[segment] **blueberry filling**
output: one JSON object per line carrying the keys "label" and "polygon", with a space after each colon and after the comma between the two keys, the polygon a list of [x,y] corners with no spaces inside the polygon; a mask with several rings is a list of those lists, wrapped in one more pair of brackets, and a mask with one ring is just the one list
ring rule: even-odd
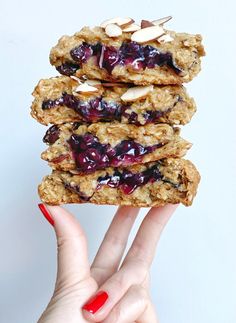
{"label": "blueberry filling", "polygon": [[45,136],[43,138],[43,142],[47,143],[48,144],[52,144],[56,142],[59,137],[60,132],[59,128],[55,125],[54,125],[50,127],[46,132]]}
{"label": "blueberry filling", "polygon": [[[141,125],[138,119],[139,115],[135,112],[128,113],[127,110],[130,106],[128,105],[124,105],[111,101],[107,102],[101,97],[94,98],[87,101],[83,101],[70,94],[63,93],[61,97],[55,100],[44,100],[42,104],[42,109],[47,110],[53,108],[57,106],[66,106],[72,109],[79,114],[82,120],[86,122],[108,121],[115,120],[120,121],[123,116],[130,124]],[[156,123],[160,121],[160,118],[164,116],[171,111],[171,108],[163,111],[157,110],[148,110],[141,115],[143,120],[142,124],[152,123]]]}
{"label": "blueberry filling", "polygon": [[103,46],[103,56],[99,61],[100,67],[104,68],[110,73],[111,73],[114,67],[121,62],[121,59],[119,51],[114,47],[112,46]]}
{"label": "blueberry filling", "polygon": [[97,137],[89,133],[84,134],[86,135],[81,136],[73,134],[68,141],[71,150],[78,170],[85,173],[91,173],[99,169],[103,169],[110,166],[117,167],[121,165],[126,166],[134,163],[138,163],[142,161],[143,156],[154,151],[154,150],[163,146],[165,144],[161,143],[151,146],[144,146],[132,140],[124,140],[112,148],[110,144],[104,144],[100,143]]}
{"label": "blueberry filling", "polygon": [[99,43],[93,45],[83,42],[80,46],[73,48],[70,52],[71,58],[73,59],[73,63],[66,63],[61,66],[57,67],[58,71],[62,74],[68,75],[72,75],[80,68],[81,64],[86,62],[89,58],[93,56],[97,58],[97,62],[100,68],[105,68],[110,74],[116,65],[131,65],[134,69],[139,70],[147,68],[153,68],[157,66],[166,66],[172,69],[176,74],[180,74],[182,71],[174,62],[172,54],[169,52],[163,52],[159,50],[159,49],[149,45],[141,45],[135,42],[123,42],[120,48],[116,48],[112,46],[106,46]]}
{"label": "blueberry filling", "polygon": [[43,101],[42,105],[42,109],[45,110],[50,109],[57,106],[66,106],[72,109],[79,114],[82,120],[86,122],[107,121],[116,120],[120,121],[121,117],[124,112],[129,106],[124,106],[115,102],[108,102],[102,99],[102,97],[98,97],[87,101],[83,101],[76,97],[67,93],[63,93],[62,97],[58,99],[54,100],[47,100]]}
{"label": "blueberry filling", "polygon": [[67,62],[61,65],[56,67],[57,71],[61,74],[69,76],[75,74],[75,73],[80,67],[80,65],[72,63],[73,62]]}
{"label": "blueberry filling", "polygon": [[118,171],[120,170],[115,170],[114,174],[112,175],[107,175],[98,178],[98,184],[97,189],[98,189],[103,185],[108,185],[109,187],[116,188],[120,187],[125,194],[131,194],[136,188],[144,185],[148,183],[149,182],[153,182],[157,181],[162,180],[163,176],[160,172],[157,166],[157,165],[154,166],[142,172],[138,173],[132,173],[131,171],[127,170],[123,170],[123,172]]}
{"label": "blueberry filling", "polygon": [[[112,175],[107,174],[104,176],[100,176],[97,180],[97,185],[96,190],[99,190],[102,186],[106,185],[112,188],[120,188],[124,194],[132,194],[137,188],[142,186],[148,183],[153,183],[157,181],[162,181],[162,182],[171,184],[174,188],[178,189],[180,187],[181,183],[176,184],[165,178],[161,173],[159,169],[159,163],[143,171],[144,172],[134,173],[126,169],[122,171],[115,169]],[[80,191],[79,185],[73,185],[66,183],[64,183],[65,188],[77,193],[83,201],[89,201],[92,196],[88,197],[84,193]]]}
{"label": "blueberry filling", "polygon": [[144,117],[145,122],[142,122],[142,124],[138,121],[138,114],[134,112],[130,112],[132,113],[130,114],[124,112],[124,117],[127,117],[128,123],[137,125],[141,125],[150,123],[155,123],[160,122],[160,118],[164,117],[165,115],[171,111],[171,108],[168,109],[164,111],[156,110],[148,110],[144,113],[142,115],[143,119]]}

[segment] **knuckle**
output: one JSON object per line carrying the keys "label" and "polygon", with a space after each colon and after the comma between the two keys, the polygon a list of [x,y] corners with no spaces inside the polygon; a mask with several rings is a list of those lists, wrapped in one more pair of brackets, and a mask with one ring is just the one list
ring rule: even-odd
{"label": "knuckle", "polygon": [[120,291],[125,289],[127,285],[129,280],[125,276],[121,271],[118,275],[112,278],[112,284],[116,290],[120,290]]}
{"label": "knuckle", "polygon": [[111,315],[109,319],[109,323],[116,323],[120,321],[122,314],[121,315],[122,311],[121,307],[122,306],[118,305],[112,309]]}
{"label": "knuckle", "polygon": [[144,286],[138,285],[133,285],[130,289],[130,290],[136,297],[138,299],[141,301],[146,302],[149,298],[148,292],[147,292],[146,288],[142,287]]}
{"label": "knuckle", "polygon": [[107,234],[106,232],[105,238],[105,242],[108,244],[122,249],[123,248],[126,246],[126,242],[122,240],[119,236],[120,235],[115,234],[115,232],[108,232]]}
{"label": "knuckle", "polygon": [[[132,248],[130,252],[130,256],[135,259],[139,259],[140,261],[142,260],[144,262],[143,258],[144,259],[148,259],[148,260],[152,258],[152,252],[145,248],[143,241],[137,239],[134,246]],[[146,261],[145,260],[146,266],[148,266],[148,262]]]}
{"label": "knuckle", "polygon": [[125,272],[128,271],[132,273],[132,280],[133,284],[139,284],[143,282],[147,277],[149,274],[149,269],[147,264],[146,261],[142,260],[143,259],[132,258],[124,265],[123,269]]}
{"label": "knuckle", "polygon": [[57,245],[58,249],[61,249],[68,246],[68,245],[70,246],[77,245],[79,241],[81,245],[83,243],[85,242],[85,238],[82,236],[73,236],[69,237],[65,236],[59,236],[57,239]]}

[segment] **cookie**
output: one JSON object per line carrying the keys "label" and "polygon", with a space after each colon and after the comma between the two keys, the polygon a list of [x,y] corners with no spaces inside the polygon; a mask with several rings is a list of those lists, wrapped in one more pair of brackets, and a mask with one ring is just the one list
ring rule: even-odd
{"label": "cookie", "polygon": [[50,175],[45,177],[39,187],[39,195],[43,202],[50,205],[55,205],[71,203],[87,203],[121,205],[127,205],[141,207],[162,206],[168,203],[176,204],[181,203],[187,206],[191,205],[197,191],[197,187],[200,180],[200,176],[194,165],[189,161],[181,159],[170,159],[172,158],[151,163],[133,166],[126,169],[122,168],[109,168],[105,170],[100,170],[88,175],[75,175],[68,172],[55,171]]}
{"label": "cookie", "polygon": [[[113,36],[109,36],[105,29],[101,27],[90,28],[85,27],[72,36],[64,36],[59,40],[57,45],[53,47],[50,53],[50,61],[61,74],[69,76],[73,75],[79,77],[85,75],[89,78],[116,82],[132,83],[138,85],[160,84],[164,85],[175,84],[180,84],[191,81],[201,70],[201,62],[200,58],[205,55],[201,35],[195,35],[184,33],[178,33],[162,29],[164,34],[157,38],[152,38],[158,34],[152,35],[153,28],[150,35],[150,29],[146,28],[141,29],[150,36],[146,35],[139,37],[135,37],[135,33],[140,33],[140,31],[132,32],[123,32],[119,35]],[[166,36],[170,41],[161,41],[162,36]]]}
{"label": "cookie", "polygon": [[36,120],[45,125],[52,124],[61,124],[67,122],[89,122],[89,123],[114,121],[124,123],[139,125],[144,125],[150,123],[167,123],[173,125],[183,125],[189,122],[196,110],[196,106],[194,100],[188,96],[186,89],[182,86],[134,86],[129,84],[115,83],[103,83],[92,80],[82,81],[78,79],[64,76],[40,80],[33,93],[34,99],[31,109],[31,114]]}
{"label": "cookie", "polygon": [[99,169],[103,169],[109,167],[128,166],[157,160],[169,157],[182,157],[191,146],[191,144],[180,137],[178,128],[172,128],[169,124],[146,125],[141,127],[137,126],[118,123],[97,123],[89,125],[76,123],[72,124],[68,123],[60,126],[53,125],[46,133],[43,140],[50,146],[41,156],[43,160],[48,161],[50,166],[54,169],[66,171],[69,170],[76,170],[81,173],[91,173]]}

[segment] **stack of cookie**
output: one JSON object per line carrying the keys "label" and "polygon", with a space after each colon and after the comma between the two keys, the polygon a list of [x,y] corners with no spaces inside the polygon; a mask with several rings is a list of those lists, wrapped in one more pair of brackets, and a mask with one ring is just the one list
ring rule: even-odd
{"label": "stack of cookie", "polygon": [[182,159],[192,144],[180,137],[180,126],[189,122],[196,110],[194,100],[190,98],[182,84],[190,81],[200,72],[200,58],[204,53],[200,35],[193,35],[165,30],[164,25],[171,17],[167,17],[153,21],[143,20],[139,26],[130,18],[115,18],[104,21],[99,27],[91,28],[86,27],[72,36],[63,36],[51,51],[49,60],[63,76],[41,80],[35,88],[31,114],[36,120],[45,125],[52,124],[44,136],[44,142],[50,146],[42,154],[42,159],[47,161],[53,170],[51,175],[45,177],[39,187],[39,194],[43,202],[53,205],[68,203],[78,203],[89,202],[99,204],[112,204],[140,206],[158,206],[170,203],[182,203],[187,206],[192,204],[200,178],[199,174],[192,162]]}

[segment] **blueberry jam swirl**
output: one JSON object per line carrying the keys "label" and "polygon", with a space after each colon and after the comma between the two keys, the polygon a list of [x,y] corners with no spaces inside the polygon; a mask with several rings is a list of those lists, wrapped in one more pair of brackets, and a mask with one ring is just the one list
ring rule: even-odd
{"label": "blueberry jam swirl", "polygon": [[[156,123],[160,122],[160,118],[164,117],[168,113],[171,111],[171,107],[163,111],[159,110],[148,110],[141,114],[142,123],[140,123],[139,118],[139,114],[133,111],[130,113],[127,111],[130,107],[130,105],[123,105],[119,103],[112,101],[108,102],[101,97],[97,97],[86,101],[81,100],[73,95],[64,92],[61,97],[55,100],[44,100],[42,104],[42,109],[47,110],[59,106],[65,106],[69,108],[74,110],[80,117],[82,121],[87,122],[107,121],[116,120],[120,122],[123,117],[129,124],[142,125],[150,123]],[[177,95],[176,100],[173,106],[174,107],[181,99],[179,95]]]}
{"label": "blueberry jam swirl", "polygon": [[138,163],[142,161],[143,156],[163,146],[165,144],[161,143],[151,146],[144,146],[132,140],[123,140],[113,148],[110,144],[103,144],[99,142],[98,138],[90,133],[86,133],[85,135],[81,136],[73,134],[68,141],[68,143],[72,152],[75,163],[78,170],[84,173],[91,173],[99,169],[103,169],[110,166],[115,167],[121,166],[126,166],[134,163]]}
{"label": "blueberry jam swirl", "polygon": [[[158,163],[153,166],[147,169],[142,172],[134,173],[126,169],[122,170],[122,172],[118,169],[114,168],[114,173],[110,175],[108,174],[98,177],[96,190],[102,189],[102,186],[108,186],[112,188],[120,188],[124,194],[132,194],[137,188],[147,184],[148,183],[153,183],[159,181],[166,183],[168,183],[174,187],[174,188],[178,189],[181,183],[176,184],[165,178],[161,173],[159,169],[159,165]],[[83,201],[89,201],[93,195],[89,197],[84,194],[80,189],[79,185],[72,185],[68,183],[64,183],[64,187],[78,194]]]}
{"label": "blueberry jam swirl", "polygon": [[107,70],[107,72],[111,74],[113,69],[117,65],[130,65],[133,69],[137,70],[141,70],[147,68],[153,68],[157,66],[166,66],[172,69],[176,74],[180,74],[182,71],[175,63],[172,54],[169,52],[163,52],[159,50],[159,49],[149,45],[141,45],[135,42],[123,42],[120,48],[116,48],[112,46],[106,46],[99,43],[94,45],[84,42],[79,46],[74,48],[70,51],[70,55],[74,62],[67,62],[55,68],[62,74],[67,75],[71,75],[75,74],[76,70],[91,57],[96,57],[98,66]]}

